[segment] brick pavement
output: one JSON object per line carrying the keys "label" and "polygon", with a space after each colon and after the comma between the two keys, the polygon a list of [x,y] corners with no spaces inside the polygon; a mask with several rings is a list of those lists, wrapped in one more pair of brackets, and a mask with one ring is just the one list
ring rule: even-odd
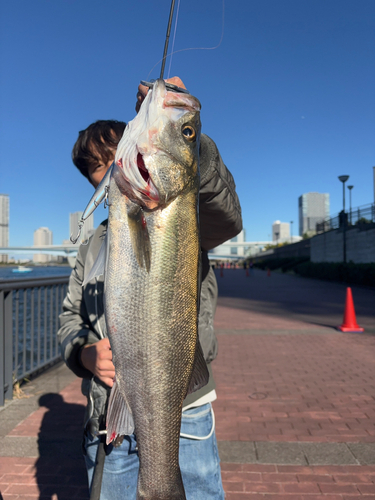
{"label": "brick pavement", "polygon": [[[265,308],[266,287],[271,288],[274,274],[268,279],[265,273],[257,272],[246,282],[241,271],[225,271],[225,277],[219,281],[220,296],[215,325],[219,341],[219,355],[213,366],[219,399],[214,403],[224,486],[227,500],[263,499],[274,500],[375,500],[375,371],[373,367],[375,336],[366,334],[342,334],[328,327],[340,321],[340,314],[329,291],[337,292],[337,285],[299,279],[305,296],[310,287],[313,291],[307,304],[299,303],[298,311],[292,305],[291,291],[285,294],[286,306],[279,301],[276,313],[268,314]],[[84,402],[79,389],[79,381],[61,366],[49,375],[51,379],[58,373],[57,390],[44,395],[37,382],[26,390],[31,399],[15,401],[0,412],[0,466],[0,491],[4,500],[59,499],[88,499],[83,461],[79,457],[79,441]],[[364,296],[357,320],[371,326],[374,312],[366,305],[367,295],[356,290],[353,297]],[[320,300],[322,295],[331,299],[325,311]],[[283,276],[277,276],[275,287],[281,287]],[[245,287],[247,291],[241,297],[238,290]],[[317,294],[320,285],[323,294]],[[316,321],[318,308],[320,321]]]}
{"label": "brick pavement", "polygon": [[[215,401],[216,428],[222,462],[222,475],[227,500],[263,499],[276,500],[345,500],[361,498],[375,499],[375,372],[374,367],[375,335],[339,334],[333,327],[341,323],[343,311],[340,296],[345,298],[345,286],[274,274],[269,277],[257,270],[249,279],[240,271],[225,270],[223,279],[218,275],[220,294],[218,311],[214,320],[219,341],[219,356],[213,366],[219,400]],[[375,303],[374,290],[355,289],[354,294],[360,301],[356,303],[357,317],[373,333],[375,324],[375,309],[369,305]]]}

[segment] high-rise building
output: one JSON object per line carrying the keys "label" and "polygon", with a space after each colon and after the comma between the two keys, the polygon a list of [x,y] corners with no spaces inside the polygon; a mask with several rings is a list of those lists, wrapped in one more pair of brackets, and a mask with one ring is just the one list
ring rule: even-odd
{"label": "high-rise building", "polygon": [[[94,219],[93,214],[86,219],[82,228],[80,237],[77,243],[80,243],[87,240],[94,232]],[[70,233],[69,236],[73,236],[75,237],[78,232],[78,224],[83,214],[82,210],[77,212],[69,214],[69,229]]]}
{"label": "high-rise building", "polygon": [[[42,227],[34,231],[34,246],[52,245],[53,241],[53,233],[46,227]],[[52,256],[47,254],[39,254],[33,254],[33,261],[37,263],[44,263],[48,262],[52,260]]]}
{"label": "high-rise building", "polygon": [[290,223],[277,220],[272,225],[272,240],[273,242],[278,243],[290,242]]}
{"label": "high-rise building", "polygon": [[[0,194],[0,248],[4,248],[9,246],[9,196],[5,194]],[[0,254],[0,262],[8,262],[8,255],[4,255]]]}
{"label": "high-rise building", "polygon": [[306,233],[309,234],[314,234],[316,231],[316,223],[329,217],[330,208],[329,195],[328,193],[309,192],[300,196],[298,200],[299,214],[299,235],[302,236]]}

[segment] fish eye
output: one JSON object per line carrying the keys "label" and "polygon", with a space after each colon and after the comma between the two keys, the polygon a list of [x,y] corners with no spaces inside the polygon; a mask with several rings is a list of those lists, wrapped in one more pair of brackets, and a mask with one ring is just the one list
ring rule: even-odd
{"label": "fish eye", "polygon": [[195,138],[196,137],[196,133],[193,127],[186,125],[185,124],[182,128],[182,133],[184,137],[185,138],[190,141],[193,141]]}

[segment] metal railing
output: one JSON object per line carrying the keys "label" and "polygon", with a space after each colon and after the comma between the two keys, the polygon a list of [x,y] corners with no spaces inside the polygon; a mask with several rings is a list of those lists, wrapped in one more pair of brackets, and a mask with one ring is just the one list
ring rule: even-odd
{"label": "metal railing", "polygon": [[12,399],[14,382],[20,381],[57,361],[60,357],[56,334],[58,329],[58,317],[62,310],[62,303],[67,291],[69,276],[32,279],[23,279],[5,280],[0,282],[0,406],[4,405],[5,399]]}
{"label": "metal railing", "polygon": [[366,224],[375,223],[375,204],[368,204],[350,210],[344,213],[343,211],[329,218],[322,220],[316,224],[316,232],[321,233],[342,227],[345,223],[347,228],[355,226],[360,227]]}

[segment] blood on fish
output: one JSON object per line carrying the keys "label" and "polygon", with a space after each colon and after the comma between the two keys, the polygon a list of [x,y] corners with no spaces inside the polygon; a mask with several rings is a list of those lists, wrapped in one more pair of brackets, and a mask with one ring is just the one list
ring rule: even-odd
{"label": "blood on fish", "polygon": [[151,129],[148,132],[149,141],[152,142],[152,139],[156,134],[157,136],[158,130],[155,128]]}
{"label": "blood on fish", "polygon": [[137,159],[137,165],[140,173],[145,182],[147,182],[149,178],[149,175],[144,163],[142,155],[139,153],[138,152]]}
{"label": "blood on fish", "polygon": [[145,228],[146,228],[147,224],[146,220],[143,214],[141,215],[141,219],[142,227]]}

